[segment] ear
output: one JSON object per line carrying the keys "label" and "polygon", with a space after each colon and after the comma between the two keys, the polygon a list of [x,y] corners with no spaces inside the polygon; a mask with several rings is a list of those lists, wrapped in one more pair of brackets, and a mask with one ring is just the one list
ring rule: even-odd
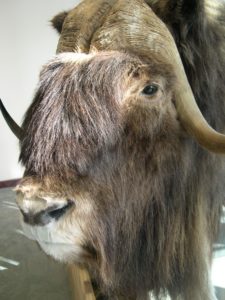
{"label": "ear", "polygon": [[69,12],[68,10],[68,12],[64,11],[65,12],[62,12],[58,14],[54,17],[53,17],[51,21],[50,21],[54,29],[55,28],[59,34],[61,34],[62,29],[64,21],[67,16]]}

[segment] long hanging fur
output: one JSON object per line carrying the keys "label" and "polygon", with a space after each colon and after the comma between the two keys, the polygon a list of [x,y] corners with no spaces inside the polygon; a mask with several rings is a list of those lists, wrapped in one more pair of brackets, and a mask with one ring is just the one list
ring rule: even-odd
{"label": "long hanging fur", "polygon": [[[120,93],[113,101],[111,95],[116,92],[122,73],[113,78],[114,68],[118,62],[126,68],[130,55],[118,57],[114,62],[99,58],[94,66],[84,65],[76,70],[72,70],[55,61],[43,71],[40,84],[33,103],[27,113],[23,125],[26,135],[21,144],[21,160],[27,169],[25,174],[41,177],[44,183],[46,175],[60,178],[60,187],[89,191],[92,196],[93,213],[91,218],[85,219],[89,229],[85,232],[88,241],[84,246],[93,260],[86,263],[101,288],[102,293],[111,299],[137,299],[146,299],[149,289],[159,299],[167,291],[173,299],[211,300],[215,298],[210,282],[209,268],[212,256],[212,245],[216,238],[224,195],[225,174],[224,159],[201,148],[192,140],[181,134],[177,120],[170,122],[170,112],[156,128],[153,121],[150,126],[151,136],[139,132],[146,132],[139,119],[144,120],[143,112],[131,111],[124,120],[115,103],[119,101]],[[225,23],[225,4],[221,1],[214,1],[214,8],[210,7],[210,1],[196,0],[177,1],[149,0],[148,3],[170,28],[175,39],[190,83],[201,111],[209,123],[217,130],[223,132],[225,128]],[[98,111],[91,101],[91,93],[98,90],[94,85],[97,79],[92,76],[98,67],[98,72],[106,61],[109,65],[104,78],[100,78],[102,95],[95,94],[95,99],[101,100],[103,95],[112,102],[102,103],[103,111]],[[77,114],[77,128],[73,127],[71,113]],[[59,174],[64,167],[75,179],[67,180],[68,173]],[[77,96],[72,93],[78,83],[80,84]],[[91,109],[93,113],[95,124],[88,117]],[[68,138],[68,127],[70,137],[74,135],[75,145]],[[75,100],[80,107],[80,111],[75,108]],[[56,188],[57,184],[52,182],[52,189]],[[72,73],[74,82],[70,83]],[[81,108],[83,102],[85,107]]]}

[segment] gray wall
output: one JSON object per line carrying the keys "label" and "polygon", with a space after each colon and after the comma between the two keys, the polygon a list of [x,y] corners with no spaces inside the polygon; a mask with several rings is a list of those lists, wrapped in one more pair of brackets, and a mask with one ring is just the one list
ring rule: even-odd
{"label": "gray wall", "polygon": [[[54,53],[57,45],[58,35],[50,26],[49,21],[53,16],[59,12],[72,8],[81,1],[75,0],[56,0],[52,1],[40,0],[0,0],[0,96],[9,111],[16,121],[20,124],[26,110],[32,99],[38,79],[39,72],[41,67]],[[1,115],[0,118],[0,181],[21,177],[23,172],[22,168],[18,163],[19,150],[18,147],[18,142],[7,127]]]}

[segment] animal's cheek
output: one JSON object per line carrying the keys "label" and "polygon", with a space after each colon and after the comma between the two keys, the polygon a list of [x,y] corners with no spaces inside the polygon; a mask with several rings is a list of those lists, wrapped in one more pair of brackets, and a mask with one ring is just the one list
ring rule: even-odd
{"label": "animal's cheek", "polygon": [[171,110],[171,103],[162,97],[157,101],[142,97],[138,97],[135,99],[129,99],[124,103],[122,111],[123,113],[123,118],[125,122],[126,127],[132,131],[141,138],[144,137],[153,136],[162,126],[164,118],[166,118],[169,110]]}

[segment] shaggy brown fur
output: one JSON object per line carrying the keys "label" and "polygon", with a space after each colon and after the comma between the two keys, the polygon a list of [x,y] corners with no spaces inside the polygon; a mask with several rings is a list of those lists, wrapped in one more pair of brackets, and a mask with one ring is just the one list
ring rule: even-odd
{"label": "shaggy brown fur", "polygon": [[[21,143],[21,160],[26,168],[26,176],[32,176],[34,182],[40,181],[47,192],[59,190],[71,190],[90,193],[93,210],[91,216],[85,216],[88,230],[85,231],[86,241],[82,247],[89,255],[87,265],[103,291],[111,300],[120,297],[124,299],[145,299],[147,291],[151,290],[158,297],[168,291],[172,299],[199,300],[211,300],[215,299],[210,282],[209,267],[212,253],[212,244],[216,237],[221,209],[224,198],[224,163],[221,158],[202,149],[191,139],[186,136],[179,124],[172,102],[174,79],[168,66],[163,66],[153,57],[151,62],[145,62],[128,54],[115,53],[97,55],[88,62],[77,65],[70,63],[64,63],[60,56],[52,60],[42,71],[39,87],[34,100],[26,115],[23,125],[25,137]],[[206,14],[204,1],[171,1],[165,6],[154,0],[154,9],[171,29],[176,41],[190,82],[200,108],[210,124],[218,130],[223,131],[225,124],[224,90],[225,50],[224,42],[225,30],[223,21],[225,16],[225,6],[221,7],[216,20],[212,21]],[[162,83],[164,95],[159,101],[144,100],[137,91],[146,84],[146,77],[148,81],[163,78]],[[129,91],[130,86],[140,88]]]}

